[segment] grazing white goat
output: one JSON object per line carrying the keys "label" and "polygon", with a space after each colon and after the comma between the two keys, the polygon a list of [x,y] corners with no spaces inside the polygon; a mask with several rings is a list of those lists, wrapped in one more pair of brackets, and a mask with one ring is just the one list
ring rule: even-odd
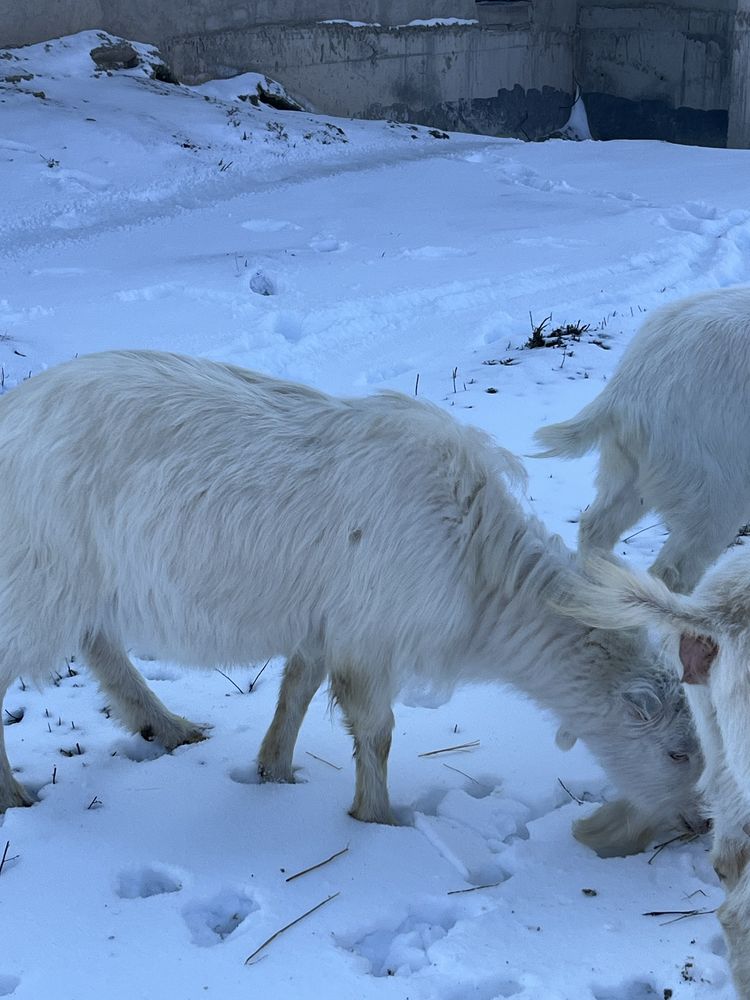
{"label": "grazing white goat", "polygon": [[[366,821],[391,822],[386,773],[393,721],[392,702],[403,682],[419,677],[446,687],[464,680],[507,682],[525,692],[589,745],[624,796],[578,826],[578,836],[604,855],[641,850],[657,828],[697,818],[694,782],[702,764],[686,706],[674,672],[656,667],[646,635],[596,631],[548,610],[548,597],[578,581],[572,555],[515,501],[508,486],[524,474],[516,459],[438,409],[395,393],[346,400],[223,364],[162,353],[129,350],[82,357],[32,378],[0,399],[0,524],[0,696],[16,675],[42,677],[67,655],[80,650],[128,729],[149,734],[167,747],[203,738],[202,728],[170,713],[147,687],[126,656],[128,647],[148,649],[153,656],[199,666],[244,664],[282,653],[288,660],[276,713],[259,755],[259,772],[270,780],[293,781],[292,754],[298,730],[313,694],[326,675],[354,738],[357,771],[352,815]],[[14,778],[0,742],[0,810],[31,801]]]}
{"label": "grazing white goat", "polygon": [[733,540],[739,527],[750,519],[750,409],[747,398],[750,381],[750,286],[709,291],[662,307],[649,317],[633,339],[604,390],[573,419],[539,428],[535,439],[547,449],[540,456],[579,456],[597,446],[600,452],[596,499],[580,517],[579,548],[611,550],[623,532],[650,510],[659,512],[670,532],[651,570],[674,591],[690,592],[704,571]]}
{"label": "grazing white goat", "polygon": [[702,579],[690,597],[673,593],[662,583],[645,574],[637,575],[604,560],[594,559],[590,565],[593,583],[583,585],[564,602],[568,611],[582,621],[600,628],[657,626],[671,636],[695,719],[705,758],[705,769],[698,783],[713,821],[714,839],[711,859],[727,890],[727,899],[718,911],[727,939],[735,981],[741,998],[750,999],[750,779],[750,551],[742,550],[725,555]]}

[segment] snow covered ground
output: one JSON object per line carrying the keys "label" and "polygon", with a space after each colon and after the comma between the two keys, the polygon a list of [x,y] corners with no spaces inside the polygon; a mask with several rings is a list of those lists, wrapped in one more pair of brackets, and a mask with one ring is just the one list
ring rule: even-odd
{"label": "snow covered ground", "polygon": [[[750,153],[642,142],[525,143],[437,132],[403,124],[336,120],[252,105],[253,77],[190,89],[153,80],[144,68],[97,74],[87,52],[102,40],[94,32],[0,55],[0,379],[4,389],[74,354],[114,347],[151,347],[203,354],[352,395],[390,386],[432,400],[523,455],[538,424],[570,415],[598,392],[646,311],[681,294],[750,279]],[[644,912],[715,908],[722,898],[702,840],[626,859],[600,860],[570,837],[570,822],[592,809],[566,793],[598,802],[610,792],[598,766],[581,746],[564,755],[553,745],[554,723],[507,689],[463,689],[439,709],[398,705],[390,781],[393,801],[410,821],[397,829],[363,825],[346,816],[354,787],[350,740],[322,691],[313,702],[295,754],[301,782],[291,786],[258,785],[253,759],[272,712],[281,664],[254,664],[232,675],[189,673],[167,663],[139,662],[144,674],[171,709],[213,725],[210,741],[169,754],[118,729],[85,669],[61,664],[54,684],[39,692],[19,680],[6,698],[5,731],[10,759],[41,802],[0,819],[0,925],[0,995],[25,1000],[200,998],[479,1000],[702,1000],[732,997],[719,925],[710,913],[674,922]],[[592,496],[593,459],[577,462],[529,461],[529,506],[572,545],[577,514]],[[549,326],[589,326],[568,348],[524,349],[532,327],[551,315]],[[649,563],[664,534],[653,518],[620,550],[640,566]],[[335,898],[271,942],[250,966],[244,960],[275,932],[335,893]],[[475,749],[425,758],[420,753],[477,740]],[[347,852],[314,872],[288,878],[346,848]]]}

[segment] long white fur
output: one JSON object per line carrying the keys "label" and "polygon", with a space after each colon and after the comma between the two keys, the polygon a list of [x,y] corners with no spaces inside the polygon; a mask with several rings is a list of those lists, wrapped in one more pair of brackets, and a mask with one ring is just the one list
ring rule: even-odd
{"label": "long white fur", "polygon": [[[80,650],[129,728],[152,736],[168,747],[203,738],[202,728],[170,713],[147,687],[125,654],[129,647],[197,667],[243,664],[281,653],[288,661],[275,718],[258,755],[260,773],[271,780],[293,780],[292,755],[299,726],[314,692],[326,676],[354,737],[358,776],[352,813],[362,820],[391,821],[386,776],[394,696],[404,683],[418,677],[447,688],[463,680],[504,681],[527,693],[590,746],[624,796],[578,826],[578,835],[603,854],[641,850],[656,829],[696,815],[693,784],[701,759],[674,673],[658,667],[645,634],[594,631],[548,609],[549,597],[575,588],[579,579],[570,552],[522,509],[510,490],[524,477],[517,459],[436,408],[391,392],[360,399],[342,399],[226,365],[169,354],[129,351],[86,356],[34,377],[0,399],[0,696],[17,675],[43,677],[64,657]],[[29,801],[29,794],[14,780],[0,741],[0,810]]]}
{"label": "long white fur", "polygon": [[698,784],[714,823],[712,860],[727,889],[727,899],[718,912],[729,944],[730,959],[739,995],[744,998],[750,997],[750,792],[750,551],[743,549],[726,555],[704,576],[690,597],[674,594],[652,576],[634,574],[603,560],[592,560],[589,567],[591,582],[579,588],[568,600],[568,611],[587,623],[602,627],[628,627],[652,624],[661,628],[671,639],[673,658],[677,661],[677,641],[682,634],[707,636],[718,648],[718,654],[708,670],[707,683],[685,685],[705,757],[705,769]]}
{"label": "long white fur", "polygon": [[571,420],[539,428],[535,437],[546,449],[541,455],[579,456],[596,447],[600,453],[595,501],[581,515],[579,534],[580,550],[611,549],[623,533],[651,509],[662,517],[670,533],[651,570],[673,590],[689,593],[704,571],[732,541],[741,525],[750,519],[750,407],[747,400],[750,381],[750,286],[709,291],[665,306],[649,317],[631,342],[603,391]]}

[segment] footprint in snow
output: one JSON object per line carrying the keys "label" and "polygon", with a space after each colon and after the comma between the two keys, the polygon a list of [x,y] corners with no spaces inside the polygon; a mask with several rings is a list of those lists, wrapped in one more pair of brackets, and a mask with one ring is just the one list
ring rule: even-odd
{"label": "footprint in snow", "polygon": [[395,928],[387,926],[375,929],[348,943],[343,940],[338,941],[341,946],[367,960],[370,974],[375,977],[408,976],[432,964],[429,953],[432,946],[447,935],[457,922],[453,908],[435,900],[431,907],[427,905],[412,912]]}
{"label": "footprint in snow", "polygon": [[262,783],[258,773],[257,764],[236,766],[230,769],[228,773],[229,778],[234,782],[241,784],[248,785],[252,784],[256,785]]}
{"label": "footprint in snow", "polygon": [[0,997],[11,996],[20,984],[21,980],[16,976],[0,974]]}
{"label": "footprint in snow", "polygon": [[723,934],[716,935],[709,941],[708,946],[711,953],[723,958],[727,956],[727,946]]}
{"label": "footprint in snow", "polygon": [[250,289],[256,294],[264,296],[271,296],[275,294],[276,290],[273,280],[261,270],[257,270],[250,279],[249,284]]}
{"label": "footprint in snow", "polygon": [[300,230],[300,226],[287,220],[268,218],[260,218],[245,221],[241,223],[242,228],[246,229],[252,232],[270,233],[279,232],[286,230]]}
{"label": "footprint in snow", "polygon": [[664,990],[659,990],[647,981],[633,980],[629,982],[611,987],[600,987],[596,986],[591,989],[594,1000],[652,1000],[656,999],[663,1000]]}
{"label": "footprint in snow", "polygon": [[118,739],[112,746],[112,754],[137,763],[141,763],[153,761],[164,755],[166,751],[161,745],[154,741],[149,741],[138,735],[132,735]]}
{"label": "footprint in snow", "polygon": [[447,993],[442,996],[441,1000],[484,1000],[501,1000],[505,998],[518,997],[522,992],[526,996],[532,995],[524,992],[525,988],[517,981],[510,979],[490,979],[481,983],[472,985],[469,989],[463,984],[457,991]]}
{"label": "footprint in snow", "polygon": [[[352,941],[337,940],[340,946],[369,962],[369,973],[376,978],[395,977],[409,977],[436,964],[437,955],[432,951],[438,943],[448,936],[456,923],[455,910],[449,905],[436,900],[411,912],[396,928],[380,927]],[[513,979],[491,976],[472,983],[447,983],[441,978],[440,1000],[498,1000],[519,995],[524,991],[522,985]]]}
{"label": "footprint in snow", "polygon": [[128,899],[147,898],[153,896],[177,892],[182,889],[182,880],[174,869],[157,865],[149,865],[141,868],[126,870],[120,873],[118,877],[116,890],[119,898]]}
{"label": "footprint in snow", "polygon": [[411,249],[406,249],[401,252],[401,256],[406,258],[421,259],[435,259],[471,256],[475,252],[472,250],[447,246],[433,246],[429,245]]}
{"label": "footprint in snow", "polygon": [[328,253],[337,251],[342,249],[342,244],[334,237],[327,235],[320,235],[315,237],[309,242],[308,246],[315,251],[321,253]]}
{"label": "footprint in snow", "polygon": [[217,945],[231,936],[250,914],[258,910],[259,906],[252,897],[240,891],[225,890],[210,899],[192,902],[183,911],[183,915],[194,944],[201,947],[209,947]]}
{"label": "footprint in snow", "polygon": [[155,661],[146,660],[145,658],[141,658],[140,671],[147,680],[155,682],[158,681],[175,681],[180,679],[183,675],[178,669],[161,664]]}
{"label": "footprint in snow", "polygon": [[12,709],[5,708],[3,711],[2,724],[5,726],[9,726],[17,724],[23,720],[25,713],[24,707],[16,707]]}

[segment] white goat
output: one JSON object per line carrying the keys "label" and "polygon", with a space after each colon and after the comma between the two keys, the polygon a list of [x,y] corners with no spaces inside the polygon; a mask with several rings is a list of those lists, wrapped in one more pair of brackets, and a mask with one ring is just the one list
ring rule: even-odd
{"label": "white goat", "polygon": [[[605,806],[578,826],[577,835],[604,855],[641,850],[658,827],[697,819],[694,782],[702,764],[683,695],[672,671],[657,668],[645,635],[597,632],[547,610],[548,596],[578,580],[571,554],[513,499],[507,484],[523,476],[517,460],[436,408],[391,392],[361,399],[339,399],[234,367],[170,354],[133,351],[89,355],[36,376],[0,399],[0,524],[0,697],[16,675],[41,677],[72,651],[81,652],[129,730],[150,735],[168,748],[203,738],[202,728],[170,713],[147,687],[126,656],[128,647],[145,648],[156,657],[204,667],[247,663],[281,653],[288,658],[276,713],[259,755],[259,772],[270,780],[293,781],[292,756],[296,736],[312,696],[326,675],[354,738],[357,787],[351,814],[364,821],[391,822],[386,772],[393,722],[392,701],[404,681],[419,677],[448,687],[463,680],[503,681],[525,692],[589,745],[626,799]],[[31,801],[13,778],[0,741],[0,810]]]}
{"label": "white goat", "polygon": [[730,960],[739,994],[745,1000],[750,998],[750,793],[750,551],[742,550],[725,555],[702,579],[690,597],[674,594],[662,583],[645,574],[635,575],[605,560],[591,560],[592,583],[583,585],[565,601],[568,612],[589,624],[603,628],[657,626],[673,637],[675,662],[678,658],[703,749],[706,767],[698,784],[713,820],[714,838],[711,861],[727,887],[727,899],[718,912],[729,944]]}
{"label": "white goat", "polygon": [[596,446],[600,450],[596,499],[580,517],[579,548],[611,550],[622,533],[650,510],[659,512],[670,532],[651,570],[673,590],[689,593],[704,571],[733,540],[739,527],[750,518],[750,415],[747,390],[750,383],[750,286],[710,291],[663,307],[650,316],[633,339],[604,390],[573,419],[540,428],[535,437],[547,449],[539,456],[580,456]]}

